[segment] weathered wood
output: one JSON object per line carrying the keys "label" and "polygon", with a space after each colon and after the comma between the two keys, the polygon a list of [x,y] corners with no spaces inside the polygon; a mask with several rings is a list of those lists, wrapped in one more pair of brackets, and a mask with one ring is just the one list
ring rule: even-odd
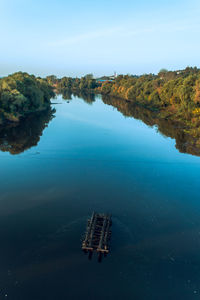
{"label": "weathered wood", "polygon": [[90,231],[89,240],[89,247],[92,247],[95,230],[95,228],[97,220],[97,216],[94,212],[93,214],[93,217],[91,221]]}
{"label": "weathered wood", "polygon": [[86,232],[85,242],[86,241],[90,240],[89,239],[90,233],[90,226],[91,222],[93,222],[95,216],[94,211],[91,218],[91,220],[88,220],[88,225],[87,229],[88,229]]}
{"label": "weathered wood", "polygon": [[100,253],[104,253],[105,254],[109,253],[109,242],[111,234],[110,228],[112,223],[111,221],[111,217],[110,215],[100,214],[94,212],[90,220],[88,220],[85,237],[82,244],[82,249],[86,252],[93,252],[95,249],[100,255]]}
{"label": "weathered wood", "polygon": [[103,244],[105,236],[105,231],[107,223],[107,219],[105,218],[103,222],[103,224],[100,236],[99,244],[97,249],[98,253],[99,251],[100,253],[103,248]]}
{"label": "weathered wood", "polygon": [[104,249],[107,250],[108,250],[107,247],[110,237],[111,233],[110,231],[111,223],[111,218],[109,215],[107,222],[107,226],[105,231],[104,240]]}

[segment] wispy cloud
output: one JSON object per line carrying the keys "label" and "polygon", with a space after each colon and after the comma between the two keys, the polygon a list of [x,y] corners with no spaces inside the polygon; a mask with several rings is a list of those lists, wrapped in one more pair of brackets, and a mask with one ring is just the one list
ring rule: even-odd
{"label": "wispy cloud", "polygon": [[188,24],[185,22],[178,22],[178,19],[176,22],[164,23],[156,22],[152,25],[148,27],[148,23],[143,26],[140,24],[128,24],[116,27],[110,28],[105,28],[100,30],[92,31],[87,32],[71,36],[65,37],[49,42],[48,45],[50,47],[61,48],[66,46],[70,46],[84,43],[89,42],[93,40],[110,38],[113,39],[118,38],[118,39],[144,35],[154,33],[167,33],[172,32],[172,33],[191,30],[195,30],[200,28],[194,19],[194,24]]}
{"label": "wispy cloud", "polygon": [[49,42],[49,46],[59,47],[71,45],[87,41],[99,38],[112,36],[117,33],[120,29],[120,27],[116,27],[114,28],[107,29],[101,30],[93,31],[80,34],[68,37],[62,39],[56,40],[50,43]]}

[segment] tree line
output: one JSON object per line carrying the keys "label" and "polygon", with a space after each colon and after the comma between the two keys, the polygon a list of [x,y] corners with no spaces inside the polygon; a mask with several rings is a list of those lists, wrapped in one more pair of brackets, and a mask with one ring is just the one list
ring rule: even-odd
{"label": "tree line", "polygon": [[200,69],[196,68],[188,67],[183,70],[173,71],[167,71],[166,69],[162,69],[157,75],[153,74],[145,74],[140,76],[132,75],[119,75],[113,80],[100,81],[93,78],[91,74],[85,76],[81,78],[64,77],[58,80],[55,76],[50,76],[46,78],[47,82],[57,88],[57,90],[63,92],[63,90],[92,92],[119,98],[123,101],[129,101],[133,103],[144,107],[156,112],[159,119],[170,119],[181,123],[185,130],[190,132],[194,137],[200,137]]}
{"label": "tree line", "polygon": [[92,74],[89,74],[80,78],[65,77],[59,78],[53,75],[42,78],[27,74],[28,73],[19,72],[0,79],[0,123],[6,120],[13,121],[19,121],[20,118],[31,112],[40,111],[45,109],[50,106],[50,100],[54,95],[54,90],[62,94],[66,97],[67,94],[72,92],[77,94],[94,93],[117,97],[123,101],[128,101],[156,112],[157,117],[161,119],[169,119],[177,122],[195,137],[200,137],[200,69],[188,67],[185,70],[169,71],[162,69],[157,75],[153,74],[145,74],[140,76],[132,75],[119,75],[113,80],[109,80],[101,81],[94,78]]}

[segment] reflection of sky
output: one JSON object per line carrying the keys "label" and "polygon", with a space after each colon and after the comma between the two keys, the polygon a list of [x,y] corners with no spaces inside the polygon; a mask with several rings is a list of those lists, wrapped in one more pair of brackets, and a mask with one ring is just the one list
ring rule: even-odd
{"label": "reflection of sky", "polygon": [[[139,159],[141,161],[164,162],[199,162],[199,158],[189,155],[180,153],[175,147],[175,141],[158,134],[156,128],[150,128],[141,121],[131,118],[125,117],[113,107],[105,104],[100,100],[95,102],[91,105],[84,104],[84,101],[77,99],[64,104],[55,105],[58,117],[50,123],[49,127],[41,140],[40,147],[49,148],[44,150],[53,154],[54,150],[59,152],[62,158],[68,156],[78,158],[86,159],[94,158],[99,160],[106,159],[112,160],[135,161]],[[50,140],[48,137],[48,130],[54,136]],[[60,101],[60,96],[57,100]]]}
{"label": "reflection of sky", "polygon": [[[91,105],[78,98],[63,103],[60,96],[52,102],[62,103],[56,105],[56,116],[45,129],[38,145],[19,155],[11,155],[0,151],[0,237],[3,242],[0,248],[0,273],[1,283],[4,288],[0,292],[1,297],[3,290],[14,297],[31,300],[56,299],[58,291],[61,299],[88,299],[88,282],[92,283],[90,290],[93,299],[101,300],[107,290],[111,299],[121,299],[161,300],[177,299],[178,293],[181,300],[193,299],[194,291],[200,291],[199,278],[200,272],[198,267],[200,263],[199,254],[200,243],[199,176],[200,170],[199,157],[179,153],[175,146],[175,141],[158,134],[155,128],[150,128],[138,120],[124,117],[120,112],[98,100]],[[101,265],[96,265],[96,258],[91,262],[80,252],[80,238],[84,230],[87,217],[93,210],[112,213],[113,217],[112,251],[110,256],[105,259]],[[5,276],[9,269],[11,274],[9,278]],[[101,291],[97,288],[101,280]],[[14,282],[20,282],[20,289]]]}
{"label": "reflection of sky", "polygon": [[130,0],[121,1],[117,0],[88,1],[38,0],[0,0],[0,24],[1,44],[0,53],[1,72],[0,76],[20,70],[42,75],[53,73],[59,76],[64,75],[77,76],[92,72],[96,75],[111,74],[115,71],[119,73],[131,73],[137,74],[153,72],[157,72],[163,67],[170,69],[177,69],[184,68],[188,65],[197,65],[199,58],[200,43],[198,37],[200,29],[199,18],[200,5],[198,0],[171,0],[167,1],[149,0],[134,1]]}
{"label": "reflection of sky", "polygon": [[[6,192],[4,198],[11,198],[12,191],[8,188],[12,181],[12,186],[17,188],[18,184],[22,185],[25,181],[28,187],[36,184],[42,185],[43,181],[42,176],[49,178],[50,182],[54,181],[53,173],[61,171],[61,173],[65,172],[64,166],[68,166],[68,168],[78,167],[80,164],[94,166],[97,164],[103,167],[104,165],[113,169],[117,168],[128,169],[131,173],[140,170],[136,178],[143,181],[143,175],[150,177],[144,184],[151,187],[152,181],[150,176],[157,176],[156,180],[160,181],[160,172],[165,177],[166,183],[170,181],[173,173],[175,171],[176,182],[182,179],[182,175],[188,178],[186,185],[191,184],[196,184],[198,181],[196,177],[199,167],[200,158],[191,155],[179,153],[175,146],[175,140],[163,136],[158,133],[155,127],[149,127],[139,120],[131,118],[125,117],[113,107],[105,104],[98,98],[92,105],[86,104],[83,100],[76,98],[68,103],[59,96],[54,102],[60,103],[54,105],[56,109],[56,118],[52,120],[44,131],[39,143],[36,147],[33,147],[21,154],[13,156],[5,152],[0,152],[1,168],[0,178],[4,183],[4,188]],[[49,188],[38,196],[34,194],[33,198],[39,200],[48,198],[46,193],[58,193],[57,189],[53,186],[49,187],[48,181],[44,180]],[[152,169],[152,173],[144,174],[147,167],[148,171]],[[43,173],[47,168],[48,174]],[[186,173],[181,170],[188,170]]]}

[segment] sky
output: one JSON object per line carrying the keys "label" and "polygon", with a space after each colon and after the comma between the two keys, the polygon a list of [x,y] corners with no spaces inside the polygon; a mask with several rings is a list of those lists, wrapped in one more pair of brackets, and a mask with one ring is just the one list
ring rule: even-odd
{"label": "sky", "polygon": [[54,74],[59,77],[64,76],[81,76],[91,72],[95,76],[112,75],[115,71],[119,74],[133,74],[156,73],[162,68],[170,70],[184,69],[187,65],[200,67],[200,0],[170,0],[166,1],[156,0],[100,0],[96,1],[92,0],[0,0],[0,77],[19,71],[23,71],[40,76]]}

